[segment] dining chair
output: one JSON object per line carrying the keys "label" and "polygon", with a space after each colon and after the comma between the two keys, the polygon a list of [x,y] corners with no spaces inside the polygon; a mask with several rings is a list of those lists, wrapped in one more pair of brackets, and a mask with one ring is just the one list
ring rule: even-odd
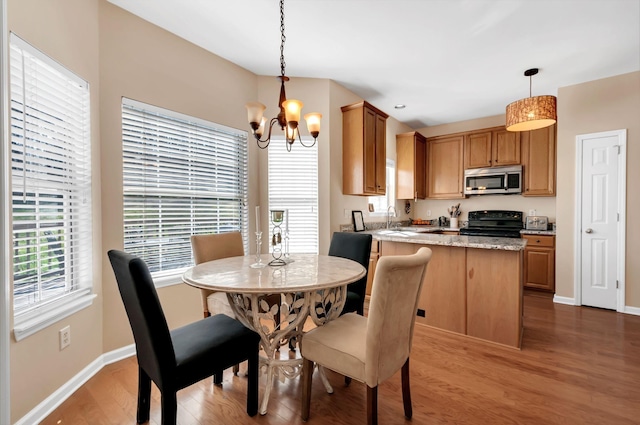
{"label": "dining chair", "polygon": [[[242,236],[240,232],[226,232],[228,233],[191,235],[191,242],[194,261],[196,265],[210,261],[225,258],[244,255],[244,250]],[[213,291],[214,290],[200,289],[201,293],[203,309],[203,314],[205,318],[216,314],[224,314],[232,318],[236,318],[234,313],[229,304],[226,293]],[[281,294],[273,294],[265,297],[265,300],[271,305],[281,305]],[[278,312],[274,318],[274,324],[277,328],[280,324],[279,307]],[[220,384],[221,375],[215,375],[214,380],[215,384]],[[237,374],[239,369],[238,365],[233,365],[233,374]]]}
{"label": "dining chair", "polygon": [[372,241],[372,234],[348,232],[334,232],[330,244],[328,255],[345,258],[355,261],[361,264],[367,272],[361,279],[348,285],[345,303],[341,314],[345,314],[351,312],[355,312],[360,315],[364,315],[364,307],[367,278],[371,249]]}
{"label": "dining chair", "polygon": [[302,407],[301,417],[305,422],[309,417],[313,368],[315,363],[366,384],[367,390],[367,424],[377,425],[377,398],[378,386],[401,369],[402,390],[405,417],[411,419],[412,413],[409,378],[409,360],[416,314],[420,295],[427,266],[432,254],[429,248],[421,247],[416,254],[396,256],[382,256],[377,265],[367,318],[351,312],[305,333],[301,343],[301,353],[303,358]]}
{"label": "dining chair", "polygon": [[177,405],[177,391],[215,374],[222,374],[222,370],[240,362],[248,360],[247,412],[251,417],[257,413],[258,401],[259,335],[245,327],[238,321],[225,315],[217,315],[197,321],[170,331],[150,273],[142,259],[118,250],[110,250],[108,254],[131,327],[134,338],[138,363],[138,392],[137,423],[144,423],[150,419],[151,381],[155,383],[161,394],[162,425],[172,425],[176,423]]}

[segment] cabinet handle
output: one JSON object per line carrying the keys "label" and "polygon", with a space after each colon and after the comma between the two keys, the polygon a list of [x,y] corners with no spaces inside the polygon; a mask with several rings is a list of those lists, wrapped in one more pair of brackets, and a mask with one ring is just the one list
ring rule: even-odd
{"label": "cabinet handle", "polygon": [[536,240],[536,243],[540,243],[541,242],[538,238],[538,240]]}

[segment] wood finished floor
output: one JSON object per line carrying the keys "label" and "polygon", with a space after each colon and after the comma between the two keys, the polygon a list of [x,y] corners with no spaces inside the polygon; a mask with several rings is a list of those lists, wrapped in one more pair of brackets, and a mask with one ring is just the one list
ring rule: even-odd
{"label": "wood finished floor", "polygon": [[[640,317],[598,309],[553,304],[551,298],[527,293],[524,304],[524,333],[521,351],[500,347],[416,325],[411,361],[411,380],[414,416],[412,421],[404,419],[399,373],[379,387],[379,421],[381,425],[414,424],[640,424]],[[300,424],[300,380],[277,383],[272,391],[267,415],[250,418],[245,413],[246,378],[233,376],[230,370],[225,372],[222,388],[214,386],[209,378],[178,393],[178,424],[196,424]],[[52,413],[42,424],[134,424],[136,408],[137,360],[133,357],[105,367]],[[309,424],[351,425],[366,423],[365,386],[355,381],[346,388],[340,375],[327,371],[335,391],[332,396],[325,392],[318,377],[314,376]],[[150,424],[160,424],[159,391],[153,386]]]}

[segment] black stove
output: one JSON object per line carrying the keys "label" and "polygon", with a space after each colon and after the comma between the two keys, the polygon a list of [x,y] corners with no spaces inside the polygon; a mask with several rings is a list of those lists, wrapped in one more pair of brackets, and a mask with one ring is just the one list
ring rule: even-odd
{"label": "black stove", "polygon": [[523,228],[523,213],[519,211],[491,210],[485,210],[483,211],[471,211],[468,215],[468,226],[460,229],[460,235],[473,236],[501,237],[514,238],[520,238],[520,232]]}

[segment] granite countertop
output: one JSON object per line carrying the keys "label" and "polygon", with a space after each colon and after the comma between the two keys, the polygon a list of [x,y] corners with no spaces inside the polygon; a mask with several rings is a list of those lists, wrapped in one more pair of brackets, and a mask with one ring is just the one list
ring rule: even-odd
{"label": "granite countertop", "polygon": [[548,235],[553,236],[557,235],[555,230],[526,230],[524,229],[520,231],[521,234],[540,235]]}
{"label": "granite countertop", "polygon": [[435,234],[432,232],[458,230],[460,229],[438,228],[418,229],[404,227],[399,229],[382,229],[367,231],[365,232],[372,234],[375,239],[385,241],[448,246],[471,248],[500,250],[513,251],[520,251],[524,250],[527,243],[526,239],[470,236]]}

